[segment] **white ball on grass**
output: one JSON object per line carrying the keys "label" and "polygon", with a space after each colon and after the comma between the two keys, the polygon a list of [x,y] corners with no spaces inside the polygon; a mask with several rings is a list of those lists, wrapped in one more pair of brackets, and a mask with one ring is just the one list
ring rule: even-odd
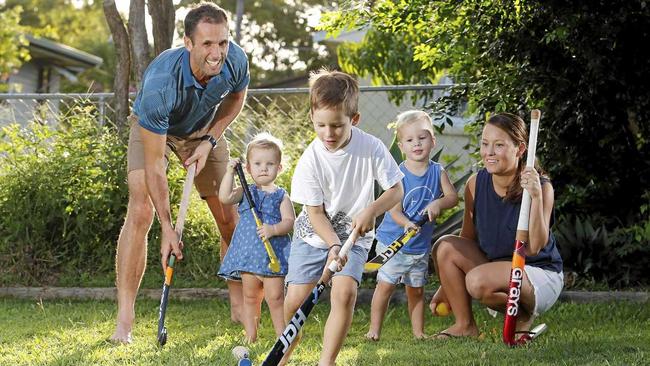
{"label": "white ball on grass", "polygon": [[235,358],[239,360],[242,359],[249,358],[249,351],[246,347],[242,346],[236,346],[232,349],[232,353]]}

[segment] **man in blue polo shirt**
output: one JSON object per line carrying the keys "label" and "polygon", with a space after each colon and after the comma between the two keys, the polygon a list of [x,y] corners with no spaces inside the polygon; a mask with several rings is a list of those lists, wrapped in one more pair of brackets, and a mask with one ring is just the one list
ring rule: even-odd
{"label": "man in blue polo shirt", "polygon": [[[173,152],[186,167],[197,161],[196,188],[209,207],[217,223],[221,236],[221,259],[225,254],[235,226],[237,214],[233,206],[222,205],[218,199],[218,189],[229,159],[229,151],[223,132],[242,110],[250,78],[247,57],[241,48],[229,40],[228,18],[223,9],[211,3],[200,3],[189,12],[184,21],[185,34],[184,39],[185,47],[173,48],[162,52],[147,68],[130,117],[131,126],[128,149],[128,177],[129,199],[126,219],[118,240],[116,264],[116,283],[118,291],[118,310],[116,331],[111,338],[115,342],[130,343],[135,313],[135,300],[145,267],[147,234],[153,219],[154,207],[161,225],[161,258],[164,269],[172,251],[178,259],[182,259],[182,246],[172,224],[166,168],[168,153]],[[241,283],[229,282],[232,321],[239,321],[239,313],[242,303]]]}

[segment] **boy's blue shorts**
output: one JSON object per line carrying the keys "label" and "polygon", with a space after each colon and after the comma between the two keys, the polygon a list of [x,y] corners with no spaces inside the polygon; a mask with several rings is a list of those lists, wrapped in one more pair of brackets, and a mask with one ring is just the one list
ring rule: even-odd
{"label": "boy's blue shorts", "polygon": [[[285,278],[285,284],[304,284],[315,283],[320,279],[326,264],[328,250],[314,247],[300,238],[294,237],[292,241],[290,255],[288,261],[288,272]],[[353,245],[347,255],[348,259],[342,271],[335,273],[334,276],[348,276],[354,278],[358,285],[361,281],[364,267],[368,254],[368,250],[357,245]]]}

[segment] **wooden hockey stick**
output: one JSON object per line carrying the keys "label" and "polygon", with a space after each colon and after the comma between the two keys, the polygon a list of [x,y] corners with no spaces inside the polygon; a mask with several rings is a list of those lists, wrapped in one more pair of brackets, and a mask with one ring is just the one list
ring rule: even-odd
{"label": "wooden hockey stick", "polygon": [[[176,258],[174,254],[172,253],[169,258],[163,286],[159,310],[158,331],[157,339],[160,346],[164,346],[167,340],[167,330],[164,324],[165,316],[174,269],[174,265]],[[192,186],[194,182],[194,178],[196,169],[196,162],[188,167],[186,178],[184,184],[180,206],[175,226],[175,230],[178,236],[179,243],[181,241],[185,220],[187,213]]]}

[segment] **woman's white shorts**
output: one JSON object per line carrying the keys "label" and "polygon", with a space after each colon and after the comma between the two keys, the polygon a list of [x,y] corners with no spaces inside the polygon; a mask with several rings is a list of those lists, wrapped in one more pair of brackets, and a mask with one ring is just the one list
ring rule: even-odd
{"label": "woman's white shorts", "polygon": [[556,272],[528,265],[525,265],[525,271],[531,283],[534,290],[535,304],[534,315],[537,316],[547,311],[557,300],[563,288],[563,278],[564,280],[563,272]]}

